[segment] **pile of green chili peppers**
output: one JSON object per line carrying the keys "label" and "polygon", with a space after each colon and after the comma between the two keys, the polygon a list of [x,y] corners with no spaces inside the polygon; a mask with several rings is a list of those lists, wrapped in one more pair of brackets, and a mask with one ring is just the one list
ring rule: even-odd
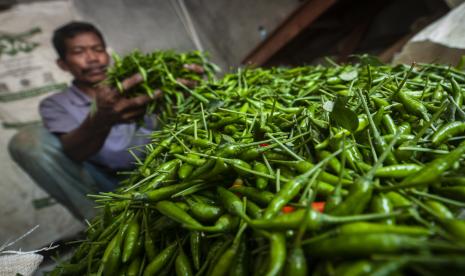
{"label": "pile of green chili peppers", "polygon": [[[309,66],[293,68],[240,69],[217,80],[204,81],[193,91],[195,95],[178,102],[168,124],[151,134],[152,143],[134,151],[145,151],[146,158],[136,160],[136,167],[115,192],[93,195],[103,212],[88,224],[87,236],[70,259],[59,264],[51,275],[376,275],[441,275],[445,272],[455,275],[465,275],[465,220],[459,216],[465,206],[465,175],[463,157],[465,153],[465,116],[463,101],[465,94],[465,73],[457,68],[431,64],[422,64],[391,66],[362,61],[352,65]],[[139,63],[148,73],[152,67]]]}

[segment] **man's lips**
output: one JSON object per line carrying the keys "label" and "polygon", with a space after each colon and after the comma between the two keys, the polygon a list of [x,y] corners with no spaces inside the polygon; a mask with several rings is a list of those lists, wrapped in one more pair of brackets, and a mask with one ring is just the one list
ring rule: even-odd
{"label": "man's lips", "polygon": [[100,67],[95,67],[84,69],[83,72],[82,70],[83,74],[92,76],[95,75],[99,75],[106,74],[106,66],[98,66]]}

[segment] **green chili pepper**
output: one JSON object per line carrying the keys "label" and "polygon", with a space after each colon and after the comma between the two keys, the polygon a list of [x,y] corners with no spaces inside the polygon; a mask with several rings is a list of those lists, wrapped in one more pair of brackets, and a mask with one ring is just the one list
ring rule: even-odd
{"label": "green chili pepper", "polygon": [[361,260],[352,262],[349,263],[345,263],[341,265],[338,266],[335,271],[335,275],[348,276],[366,275],[370,275],[370,272],[374,270],[374,265],[371,261],[365,260]]}
{"label": "green chili pepper", "polygon": [[442,218],[451,219],[454,217],[452,213],[446,206],[441,203],[437,201],[429,200],[428,200],[425,202],[428,207],[433,211],[436,216]]}
{"label": "green chili pepper", "polygon": [[[341,164],[337,158],[333,158],[328,161],[328,167],[330,167],[332,169],[333,173],[339,174],[342,171],[343,177],[347,179],[351,179],[351,177],[348,172],[348,170],[342,170],[342,164]],[[319,152],[318,153],[321,159],[323,159],[331,155],[331,153],[327,151],[324,150]],[[326,179],[329,176],[325,176]],[[322,178],[324,177],[322,176],[321,176]]]}
{"label": "green chili pepper", "polygon": [[177,170],[181,164],[180,160],[175,159],[167,162],[158,167],[156,173],[159,173],[159,176],[152,179],[147,186],[149,190],[150,189],[158,188],[163,181],[175,176],[177,171]]}
{"label": "green chili pepper", "polygon": [[411,204],[413,203],[400,194],[394,191],[389,191],[390,192],[386,193],[386,196],[389,200],[395,209],[396,208],[405,207],[413,205]]}
{"label": "green chili pepper", "polygon": [[241,118],[237,116],[229,116],[231,117],[226,117],[217,122],[209,123],[208,126],[209,129],[217,129],[233,123],[235,123],[241,120]]}
{"label": "green chili pepper", "polygon": [[390,115],[388,114],[384,114],[382,120],[383,125],[386,130],[387,133],[390,134],[395,134],[397,131],[397,127],[394,121]]}
{"label": "green chili pepper", "polygon": [[449,233],[458,241],[462,243],[465,243],[465,221],[463,220],[451,218],[439,218],[439,221],[443,228]]}
{"label": "green chili pepper", "polygon": [[280,275],[280,274],[284,267],[286,259],[287,252],[286,251],[286,243],[285,234],[278,232],[273,232],[275,233],[270,233],[268,237],[270,241],[270,250],[269,265],[268,270],[265,275],[270,276],[276,275]]}
{"label": "green chili pepper", "polygon": [[126,275],[129,276],[138,276],[141,268],[142,260],[138,257],[132,260],[127,269],[127,271]]}
{"label": "green chili pepper", "polygon": [[339,234],[343,235],[350,234],[362,234],[385,233],[398,234],[416,236],[430,236],[433,232],[426,228],[418,226],[396,225],[389,225],[377,223],[369,222],[362,222],[357,222],[347,223],[340,226],[334,230]]}
{"label": "green chili pepper", "polygon": [[[333,216],[326,214],[324,214],[314,210],[310,210],[309,209],[306,228],[308,230],[318,230],[327,225],[344,223],[357,221],[388,218],[394,216],[394,214],[366,214],[350,216]],[[290,213],[282,214],[269,219],[264,218],[251,220],[249,223],[253,227],[259,229],[263,229],[279,231],[283,231],[291,229],[298,229],[304,219],[305,213],[305,209],[300,209]]]}
{"label": "green chili pepper", "polygon": [[201,233],[197,231],[194,231],[190,233],[190,248],[193,264],[195,269],[198,270],[200,269],[201,254],[200,245],[202,237],[201,238]]}
{"label": "green chili pepper", "polygon": [[99,271],[103,271],[103,275],[115,275],[118,270],[121,263],[121,233],[117,233],[113,238],[105,250],[102,260],[101,267],[103,269],[99,269]]}
{"label": "green chili pepper", "polygon": [[186,163],[182,164],[178,171],[178,175],[179,179],[183,180],[189,177],[192,172],[194,168],[194,166],[190,164]]}
{"label": "green chili pepper", "polygon": [[199,220],[203,222],[215,221],[220,217],[223,212],[223,210],[219,207],[207,204],[207,203],[197,201],[187,198],[186,201],[189,204],[192,215]]}
{"label": "green chili pepper", "polygon": [[462,133],[465,132],[465,123],[456,121],[457,122],[450,122],[443,125],[435,132],[431,139],[433,145],[437,146],[441,144],[450,138]]}
{"label": "green chili pepper", "polygon": [[209,275],[213,276],[217,276],[226,275],[227,272],[230,268],[236,255],[239,250],[243,231],[245,230],[246,225],[245,225],[241,227],[241,228],[238,232],[232,244],[221,256],[218,261],[214,266],[210,274]]}
{"label": "green chili pepper", "polygon": [[[386,196],[385,197],[381,192],[380,194],[373,196],[372,200],[371,201],[371,211],[375,213],[388,214],[392,213],[393,209],[393,206]],[[382,222],[388,225],[393,225],[394,223],[394,219],[392,218],[388,218],[382,221]]]}
{"label": "green chili pepper", "polygon": [[202,165],[196,168],[192,173],[189,178],[190,179],[194,179],[199,178],[203,175],[207,173],[211,169],[215,166],[216,161],[212,159],[209,159]]}
{"label": "green chili pepper", "polygon": [[182,249],[180,245],[180,249],[175,261],[175,267],[176,275],[179,276],[189,276],[194,275],[193,272],[189,258],[187,256]]}
{"label": "green chili pepper", "polygon": [[358,214],[362,213],[371,198],[373,190],[373,185],[369,178],[365,177],[361,177],[351,187],[349,194],[344,201],[340,204],[334,207],[330,212],[330,214],[337,216],[352,214]]}
{"label": "green chili pepper", "polygon": [[[317,186],[317,194],[323,196],[328,197],[332,195],[335,190],[335,187],[330,184],[320,181],[318,181],[318,185],[314,185]],[[341,196],[346,196],[348,193],[349,192],[345,189],[341,189],[340,192]]]}
{"label": "green chili pepper", "polygon": [[229,190],[247,197],[247,198],[260,205],[261,206],[266,207],[271,201],[275,195],[272,193],[268,191],[261,191],[257,189],[252,187],[240,186],[232,186]]}
{"label": "green chili pepper", "polygon": [[161,213],[166,216],[182,224],[192,225],[194,226],[201,227],[202,225],[194,219],[185,211],[179,207],[174,203],[173,202],[164,200],[165,201],[160,201],[155,204],[155,208]]}
{"label": "green chili pepper", "polygon": [[401,90],[397,92],[396,98],[410,114],[421,117],[426,120],[429,120],[428,111],[426,108],[420,101],[408,96],[406,92],[402,90]]}
{"label": "green chili pepper", "polygon": [[135,200],[151,202],[155,202],[170,198],[172,195],[192,186],[192,183],[179,183],[181,184],[177,184],[169,186],[156,189],[155,190],[144,193],[138,193],[134,194],[133,199]]}
{"label": "green chili pepper", "polygon": [[239,218],[235,216],[233,216],[229,214],[224,214],[217,220],[213,226],[200,226],[184,225],[186,228],[197,231],[211,232],[213,233],[230,232],[234,231],[237,227],[239,222]]}
{"label": "green chili pepper", "polygon": [[[256,182],[255,184],[257,188],[261,190],[266,189],[266,188],[268,185],[268,179],[258,176],[256,176]],[[262,173],[269,173],[268,170],[268,169],[265,164],[255,161],[257,162],[254,162],[253,170]]]}
{"label": "green chili pepper", "polygon": [[179,159],[188,164],[195,166],[200,166],[204,164],[205,163],[205,159],[199,159],[201,158],[197,155],[192,153],[190,153],[186,156],[185,156],[178,154],[174,154],[175,157]]}
{"label": "green chili pepper", "polygon": [[244,206],[240,198],[238,197],[233,193],[222,187],[218,187],[217,190],[218,196],[221,202],[227,211],[232,214],[240,217],[246,220],[247,222],[248,218],[246,214]]}
{"label": "green chili pepper", "polygon": [[433,187],[432,189],[435,193],[445,197],[461,201],[465,201],[465,187],[463,186],[455,186],[453,187]]}
{"label": "green chili pepper", "polygon": [[239,131],[237,127],[235,125],[231,124],[230,125],[226,125],[224,128],[224,133],[226,133],[232,135],[233,135]]}
{"label": "green chili pepper", "polygon": [[211,270],[216,263],[218,259],[225,251],[230,245],[232,240],[228,239],[224,240],[225,239],[221,239],[216,241],[212,244],[211,249],[208,253],[205,261],[201,268],[197,273],[197,275],[203,275],[205,270],[207,269],[210,264],[210,268],[206,275],[210,275],[211,274]]}
{"label": "green chili pepper", "polygon": [[[240,176],[244,176],[249,174],[249,172],[247,170],[251,170],[251,167],[252,168],[250,164],[240,159],[225,159],[224,162],[231,165],[234,169]],[[246,169],[245,171],[244,168]]]}
{"label": "green chili pepper", "polygon": [[379,265],[373,270],[371,275],[378,276],[384,276],[391,275],[402,272],[398,271],[408,262],[408,258],[399,258],[401,259],[391,260],[386,262],[380,265]]}
{"label": "green chili pepper", "polygon": [[247,246],[247,242],[246,237],[243,237],[240,241],[239,247],[236,254],[235,259],[235,260],[231,265],[230,269],[229,270],[229,276],[241,276],[250,275],[249,273],[250,255]]}
{"label": "green chili pepper", "polygon": [[229,166],[228,165],[223,158],[219,158],[217,159],[216,159],[214,167],[211,170],[200,177],[198,178],[206,179],[210,179],[225,172],[229,170]]}
{"label": "green chili pepper", "polygon": [[416,186],[427,185],[433,182],[438,180],[444,172],[450,168],[454,163],[460,159],[465,152],[465,142],[462,142],[457,148],[445,155],[439,158],[434,159],[433,161],[425,165],[421,170],[414,174],[404,179],[400,184],[395,186],[396,189],[401,188],[412,187]]}
{"label": "green chili pepper", "polygon": [[[415,135],[403,134],[401,135],[400,135],[397,141],[396,145],[401,144],[407,142],[409,142],[415,139]],[[395,136],[394,134],[390,134],[380,137],[388,143],[390,143]],[[400,130],[400,127],[399,128]]]}
{"label": "green chili pepper", "polygon": [[379,128],[385,114],[384,109],[379,109],[372,117],[373,121],[375,126]]}
{"label": "green chili pepper", "polygon": [[454,100],[459,108],[462,108],[463,100],[463,94],[461,90],[462,90],[460,86],[454,78],[452,77],[450,81],[451,83]]}
{"label": "green chili pepper", "polygon": [[246,212],[250,218],[255,219],[260,218],[262,215],[262,209],[252,201],[248,200],[247,203],[246,208]]}
{"label": "green chili pepper", "polygon": [[385,233],[374,233],[361,235],[357,234],[345,235],[341,235],[336,237],[325,239],[309,244],[305,245],[305,253],[311,256],[326,257],[346,257],[367,256],[373,254],[378,254],[401,253],[407,250],[418,250],[426,248],[425,238],[421,237],[415,237],[404,235]]}
{"label": "green chili pepper", "polygon": [[[313,164],[307,161],[293,161],[286,163],[295,168],[299,173],[303,173],[307,172],[313,168],[314,166]],[[319,174],[318,179],[319,180],[335,185],[339,182],[339,177],[329,173],[323,171]],[[341,180],[343,185],[348,185],[353,183],[353,181],[348,179],[343,179]],[[277,161],[272,161],[275,162]]]}
{"label": "green chili pepper", "polygon": [[307,261],[305,257],[303,249],[299,246],[300,247],[295,247],[292,249],[287,257],[287,260],[286,265],[284,271],[284,275],[293,275],[297,276],[301,275],[304,276],[308,274],[307,267]]}
{"label": "green chili pepper", "polygon": [[409,176],[421,170],[422,166],[415,164],[398,164],[394,165],[386,166],[380,168],[376,170],[375,175],[376,177],[389,178],[404,178]]}
{"label": "green chili pepper", "polygon": [[135,216],[129,225],[124,239],[123,245],[122,258],[122,263],[126,263],[130,261],[136,256],[137,248],[137,244],[139,239],[140,229],[140,225],[137,216]]}
{"label": "green chili pepper", "polygon": [[170,147],[169,153],[172,154],[182,153],[184,152],[184,148],[180,145],[176,144],[171,144]]}
{"label": "green chili pepper", "polygon": [[193,145],[197,146],[201,148],[209,148],[213,146],[215,144],[207,140],[199,138],[195,138],[190,136],[186,136],[187,140]]}
{"label": "green chili pepper", "polygon": [[168,148],[172,141],[172,139],[171,137],[161,141],[158,146],[153,149],[149,154],[144,161],[144,164],[140,170],[141,172],[145,172],[145,169],[149,166],[150,166],[152,162],[160,153]]}
{"label": "green chili pepper", "polygon": [[169,261],[176,251],[177,244],[175,243],[169,245],[156,256],[146,267],[143,274],[144,276],[157,275],[164,267]]}
{"label": "green chili pepper", "polygon": [[146,215],[145,214],[143,218],[144,232],[144,244],[145,254],[147,257],[147,259],[149,262],[153,260],[157,255],[157,251],[156,251],[154,242],[149,229]]}

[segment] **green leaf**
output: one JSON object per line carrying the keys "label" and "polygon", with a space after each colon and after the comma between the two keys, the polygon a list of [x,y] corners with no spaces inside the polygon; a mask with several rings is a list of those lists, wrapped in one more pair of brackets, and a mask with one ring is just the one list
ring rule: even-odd
{"label": "green leaf", "polygon": [[455,67],[457,70],[462,70],[462,72],[465,68],[465,55],[462,55],[458,63]]}
{"label": "green leaf", "polygon": [[364,54],[362,55],[352,55],[357,58],[358,58],[361,64],[363,65],[380,66],[384,65],[384,63],[379,60],[376,56],[368,55],[369,54]]}
{"label": "green leaf", "polygon": [[335,121],[336,125],[353,132],[358,128],[359,121],[356,113],[350,109],[346,107],[347,97],[338,97],[335,102],[333,108],[332,112],[330,113],[330,117]]}
{"label": "green leaf", "polygon": [[339,78],[345,81],[351,81],[357,78],[358,77],[358,73],[357,70],[353,69],[349,71],[345,71],[340,74],[339,73]]}

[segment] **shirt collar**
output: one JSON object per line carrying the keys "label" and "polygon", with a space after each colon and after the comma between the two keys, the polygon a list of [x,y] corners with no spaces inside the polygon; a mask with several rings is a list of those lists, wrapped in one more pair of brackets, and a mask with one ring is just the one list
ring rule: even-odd
{"label": "shirt collar", "polygon": [[69,92],[70,96],[71,103],[77,106],[89,106],[91,103],[92,99],[86,94],[80,90],[80,89],[73,85],[71,85],[69,89],[70,93]]}

